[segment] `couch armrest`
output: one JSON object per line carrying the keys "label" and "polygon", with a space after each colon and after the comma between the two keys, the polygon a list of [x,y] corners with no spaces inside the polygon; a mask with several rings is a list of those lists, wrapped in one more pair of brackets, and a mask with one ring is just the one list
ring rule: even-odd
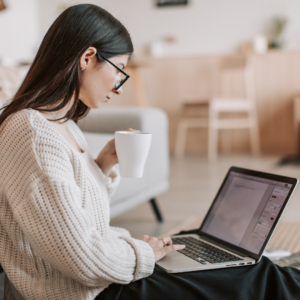
{"label": "couch armrest", "polygon": [[168,131],[168,119],[166,114],[162,109],[147,107],[143,108],[139,107],[127,107],[111,107],[96,109],[91,109],[86,117],[78,121],[78,125],[82,131],[98,133],[114,134],[115,131],[126,130],[130,128],[136,129],[145,132],[152,133],[152,140],[151,147],[145,168],[145,178],[149,183],[169,178],[169,154]]}
{"label": "couch armrest", "polygon": [[[166,123],[167,119],[166,115],[161,109],[155,108],[125,107],[112,107],[96,109],[91,109],[86,117],[78,121],[78,126],[84,131],[98,133],[102,133],[113,134],[117,131],[122,130],[126,130],[129,128],[137,129],[145,132],[150,129],[155,128],[155,118],[158,117],[162,123]],[[168,124],[160,124],[163,126]]]}

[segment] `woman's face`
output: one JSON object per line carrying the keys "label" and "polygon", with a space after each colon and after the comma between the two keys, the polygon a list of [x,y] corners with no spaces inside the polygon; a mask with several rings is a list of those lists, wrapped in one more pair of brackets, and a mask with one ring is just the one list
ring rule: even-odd
{"label": "woman's face", "polygon": [[[122,93],[122,86],[117,90],[114,89],[115,85],[122,80],[121,73],[112,65],[106,61],[100,64],[97,60],[96,55],[92,52],[94,51],[88,52],[89,49],[96,49],[94,48],[89,48],[81,58],[80,61],[81,68],[85,69],[81,72],[81,83],[80,88],[79,99],[89,107],[92,108],[98,108],[104,103],[108,102],[112,97],[114,93],[118,95]],[[108,59],[112,62],[117,66],[122,69],[124,69],[127,63],[129,55],[119,55]]]}

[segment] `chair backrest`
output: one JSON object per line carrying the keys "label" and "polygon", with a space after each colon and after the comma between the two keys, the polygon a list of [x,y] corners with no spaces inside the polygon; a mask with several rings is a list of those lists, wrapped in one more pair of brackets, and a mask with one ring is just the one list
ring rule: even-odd
{"label": "chair backrest", "polygon": [[240,56],[224,57],[220,62],[220,80],[219,93],[221,97],[236,98],[243,98],[249,100],[255,100],[254,75],[254,68],[253,57],[249,55],[250,56]]}

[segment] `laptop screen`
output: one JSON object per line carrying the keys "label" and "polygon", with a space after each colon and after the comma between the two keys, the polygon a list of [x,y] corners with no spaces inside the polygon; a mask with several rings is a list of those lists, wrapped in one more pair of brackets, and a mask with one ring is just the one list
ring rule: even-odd
{"label": "laptop screen", "polygon": [[260,253],[261,248],[264,244],[277,217],[281,211],[284,203],[293,185],[292,184],[235,172],[231,171],[218,194],[210,211],[201,227],[201,231],[212,236],[256,254]]}

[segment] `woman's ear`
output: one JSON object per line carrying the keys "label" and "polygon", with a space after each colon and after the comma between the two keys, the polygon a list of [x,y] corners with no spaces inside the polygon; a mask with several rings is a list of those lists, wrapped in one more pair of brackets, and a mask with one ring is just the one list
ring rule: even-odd
{"label": "woman's ear", "polygon": [[97,51],[96,48],[92,47],[89,47],[82,55],[80,58],[80,66],[81,70],[83,70],[87,68],[87,67],[91,65],[92,59],[96,55]]}

